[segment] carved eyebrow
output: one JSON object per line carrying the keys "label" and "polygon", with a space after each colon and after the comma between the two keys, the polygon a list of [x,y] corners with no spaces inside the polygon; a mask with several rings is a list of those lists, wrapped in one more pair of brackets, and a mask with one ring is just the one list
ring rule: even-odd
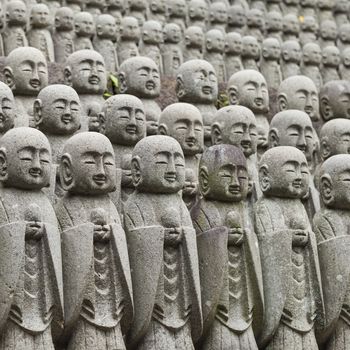
{"label": "carved eyebrow", "polygon": [[254,81],[250,80],[248,81],[243,85],[253,84],[251,85],[254,85],[256,87],[259,85]]}
{"label": "carved eyebrow", "polygon": [[297,161],[287,161],[281,166],[289,165],[298,166],[299,164],[299,162]]}
{"label": "carved eyebrow", "polygon": [[178,152],[174,152],[174,156],[179,157],[183,159],[184,159],[183,155],[182,154]]}

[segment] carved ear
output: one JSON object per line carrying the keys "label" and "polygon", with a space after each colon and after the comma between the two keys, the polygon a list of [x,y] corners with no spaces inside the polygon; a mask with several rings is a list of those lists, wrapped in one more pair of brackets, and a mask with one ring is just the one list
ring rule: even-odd
{"label": "carved ear", "polygon": [[309,62],[309,57],[308,53],[304,52],[303,55],[303,62]]}
{"label": "carved ear", "polygon": [[35,127],[38,128],[42,122],[42,102],[40,99],[36,99],[33,104],[33,112]]}
{"label": "carved ear", "polygon": [[269,130],[268,141],[268,143],[271,148],[279,146],[279,139],[278,132],[276,128],[273,128]]}
{"label": "carved ear", "polygon": [[75,24],[74,29],[75,27],[75,32],[78,32],[80,28],[79,24]]}
{"label": "carved ear", "polygon": [[166,125],[162,123],[162,125],[161,123],[158,127],[158,134],[161,135],[168,135],[168,129]]}
{"label": "carved ear", "polygon": [[154,12],[155,11],[157,10],[157,6],[155,2],[152,2],[150,5],[150,10]]}
{"label": "carved ear", "polygon": [[199,174],[198,176],[200,192],[201,192],[203,196],[209,195],[208,194],[210,190],[209,181],[209,177],[208,170],[206,166],[202,166],[199,170]]}
{"label": "carved ear", "polygon": [[237,105],[238,103],[238,90],[236,86],[232,85],[228,88],[228,93],[229,103],[232,105]]}
{"label": "carved ear", "polygon": [[59,17],[56,16],[54,22],[55,27],[58,27],[60,25],[60,21]]}
{"label": "carved ear", "polygon": [[68,191],[75,186],[74,178],[72,172],[72,160],[70,155],[66,153],[62,155],[59,167],[59,173],[61,185],[64,190]]}
{"label": "carved ear", "polygon": [[268,55],[268,51],[265,47],[262,51],[262,55],[265,59]]}
{"label": "carved ear", "polygon": [[289,55],[287,50],[283,50],[282,53],[282,57],[284,61],[287,61],[289,59]]}
{"label": "carved ear", "polygon": [[142,34],[142,39],[145,40],[146,38],[146,41],[149,37],[148,33],[145,29]]}
{"label": "carved ear", "polygon": [[105,114],[104,112],[100,112],[99,114],[98,112],[98,125],[99,123],[98,128],[100,133],[105,134],[106,128],[106,121]]}
{"label": "carved ear", "polygon": [[329,205],[334,201],[333,184],[332,180],[329,174],[323,174],[320,180],[320,191],[322,198],[323,201],[325,205]]}
{"label": "carved ear", "polygon": [[320,111],[322,116],[325,121],[329,120],[333,118],[333,111],[331,106],[330,106],[328,97],[324,96],[320,99]]}
{"label": "carved ear", "polygon": [[101,25],[97,25],[96,28],[96,33],[97,35],[101,35],[102,33],[102,26]]}
{"label": "carved ear", "polygon": [[119,72],[118,75],[119,85],[120,89],[120,93],[125,93],[127,92],[126,75],[124,72]]}
{"label": "carved ear", "polygon": [[207,39],[206,42],[206,49],[209,50],[213,47],[212,46],[211,39]]}
{"label": "carved ear", "polygon": [[178,75],[176,79],[176,84],[175,89],[177,97],[180,99],[185,95],[185,89],[183,80],[181,75]]}
{"label": "carved ear", "polygon": [[320,153],[323,160],[325,160],[329,158],[331,154],[330,146],[328,142],[328,137],[323,137],[321,141],[320,148]]}
{"label": "carved ear", "polygon": [[278,106],[280,112],[281,111],[288,109],[287,97],[286,94],[282,93],[280,93],[277,98],[278,102]]}
{"label": "carved ear", "polygon": [[259,167],[259,179],[260,185],[262,192],[267,192],[270,188],[270,180],[268,170],[268,166],[264,164]]}
{"label": "carved ear", "polygon": [[191,43],[189,35],[186,35],[184,39],[185,43],[185,46],[187,46]]}
{"label": "carved ear", "polygon": [[249,180],[248,183],[248,194],[251,194],[253,190],[254,186],[254,184],[252,180]]}
{"label": "carved ear", "polygon": [[64,81],[65,85],[72,86],[72,72],[71,67],[67,66],[64,69]]}
{"label": "carved ear", "polygon": [[214,145],[221,144],[222,142],[222,134],[220,126],[220,124],[216,122],[211,127],[211,136],[212,144]]}
{"label": "carved ear", "polygon": [[5,83],[12,89],[10,90],[15,90],[15,82],[14,80],[12,68],[8,66],[6,66],[3,71]]}
{"label": "carved ear", "polygon": [[0,181],[6,181],[8,177],[7,168],[7,160],[6,153],[4,148],[0,148]]}
{"label": "carved ear", "polygon": [[131,163],[131,169],[133,184],[136,188],[137,187],[141,184],[142,180],[141,169],[140,162],[140,158],[137,156],[136,156],[132,158]]}

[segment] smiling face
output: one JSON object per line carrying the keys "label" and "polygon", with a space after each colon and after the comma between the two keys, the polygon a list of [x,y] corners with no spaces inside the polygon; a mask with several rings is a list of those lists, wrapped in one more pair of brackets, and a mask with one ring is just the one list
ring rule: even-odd
{"label": "smiling face", "polygon": [[125,40],[133,40],[140,39],[141,34],[137,19],[133,17],[123,17],[121,22],[121,26],[122,30],[121,31],[121,37]]}
{"label": "smiling face", "polygon": [[104,38],[115,39],[117,31],[117,29],[114,17],[110,15],[104,14],[99,16],[98,16],[96,20],[96,31],[98,36],[102,38]]}
{"label": "smiling face", "polygon": [[8,24],[15,25],[22,25],[26,24],[27,20],[27,13],[26,15],[27,10],[25,4],[21,1],[12,1],[7,4],[6,11]]}
{"label": "smiling face", "polygon": [[37,4],[32,7],[31,12],[31,25],[37,28],[44,28],[50,25],[49,9],[48,8],[45,4]]}
{"label": "smiling face", "polygon": [[207,51],[223,52],[224,51],[225,41],[225,37],[223,33],[219,30],[214,29],[209,31],[206,34],[206,43]]}
{"label": "smiling face", "polygon": [[56,11],[55,16],[55,26],[56,30],[65,30],[69,31],[73,30],[74,26],[74,14],[72,10],[70,8],[66,7],[61,7]]}
{"label": "smiling face", "polygon": [[337,38],[337,26],[335,22],[330,20],[326,20],[322,22],[320,26],[320,35],[323,39],[334,40]]}
{"label": "smiling face", "polygon": [[95,26],[93,17],[90,13],[86,12],[80,12],[75,15],[74,21],[75,23],[75,33],[80,36],[89,36],[94,34],[95,32]]}
{"label": "smiling face", "polygon": [[281,54],[281,50],[279,41],[277,39],[271,38],[267,38],[269,39],[265,39],[262,44],[262,54],[265,59],[278,60],[279,60]]}
{"label": "smiling face", "polygon": [[182,37],[181,33],[181,29],[177,24],[173,23],[169,23],[164,26],[164,40],[165,42],[174,43],[179,43]]}
{"label": "smiling face", "polygon": [[249,58],[258,59],[260,56],[260,49],[259,44],[256,38],[252,36],[244,36],[242,39],[242,43],[243,47],[242,52],[242,57]]}
{"label": "smiling face", "polygon": [[340,63],[340,52],[338,48],[334,46],[328,46],[322,50],[322,62],[325,66],[338,67]]}
{"label": "smiling face", "polygon": [[199,0],[190,0],[188,4],[188,13],[190,18],[193,19],[206,19],[208,15],[208,8],[207,4],[203,1]]}
{"label": "smiling face", "polygon": [[211,5],[209,10],[210,20],[211,22],[226,23],[228,18],[227,15],[227,10],[226,5],[222,2],[216,2],[212,4]]}
{"label": "smiling face", "polygon": [[225,52],[228,53],[237,54],[237,55],[241,54],[242,50],[242,38],[240,34],[235,32],[231,32],[226,35],[225,42]]}
{"label": "smiling face", "polygon": [[234,5],[230,7],[228,11],[228,24],[231,26],[244,27],[247,21],[245,11],[242,6]]}
{"label": "smiling face", "polygon": [[191,26],[186,29],[184,34],[186,47],[190,47],[203,48],[204,38],[203,30],[199,27],[195,26]]}

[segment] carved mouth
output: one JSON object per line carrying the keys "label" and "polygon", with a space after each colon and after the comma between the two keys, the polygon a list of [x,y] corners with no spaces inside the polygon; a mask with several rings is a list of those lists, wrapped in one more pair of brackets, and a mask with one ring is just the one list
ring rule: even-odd
{"label": "carved mouth", "polygon": [[256,98],[254,101],[255,105],[260,107],[263,106],[263,99],[261,98]]}
{"label": "carved mouth", "polygon": [[304,153],[306,152],[306,146],[297,146],[298,149]]}
{"label": "carved mouth", "polygon": [[39,169],[31,169],[30,168],[29,173],[32,177],[40,177],[42,175],[42,171]]}
{"label": "carved mouth", "polygon": [[96,175],[92,177],[94,178],[93,179],[96,184],[101,185],[105,184],[107,179],[108,178],[104,175]]}
{"label": "carved mouth", "polygon": [[312,113],[313,112],[313,108],[314,107],[308,106],[304,108],[304,111],[308,114]]}
{"label": "carved mouth", "polygon": [[240,193],[240,186],[232,185],[230,185],[228,189],[229,189],[229,193],[236,195]]}
{"label": "carved mouth", "polygon": [[127,133],[132,134],[136,134],[137,130],[137,127],[135,126],[127,126],[125,130],[126,130]]}
{"label": "carved mouth", "polygon": [[31,79],[29,83],[31,87],[33,87],[35,89],[39,88],[41,84],[40,81],[41,80],[35,79]]}
{"label": "carved mouth", "polygon": [[301,181],[297,180],[296,180],[292,182],[292,186],[297,189],[301,189],[302,188],[302,184]]}
{"label": "carved mouth", "polygon": [[72,121],[72,117],[70,115],[66,115],[61,118],[61,119],[64,124],[68,124]]}
{"label": "carved mouth", "polygon": [[164,178],[169,182],[173,183],[174,182],[176,181],[176,174],[165,174]]}
{"label": "carved mouth", "polygon": [[212,92],[212,88],[209,86],[205,86],[202,88],[202,92],[207,95],[210,95]]}
{"label": "carved mouth", "polygon": [[196,140],[192,138],[187,139],[185,141],[187,146],[192,147],[196,145]]}
{"label": "carved mouth", "polygon": [[150,81],[145,84],[147,90],[154,90],[155,88],[155,83],[152,81]]}
{"label": "carved mouth", "polygon": [[98,85],[100,83],[100,79],[96,76],[92,76],[94,77],[90,77],[88,80],[89,83],[93,85]]}

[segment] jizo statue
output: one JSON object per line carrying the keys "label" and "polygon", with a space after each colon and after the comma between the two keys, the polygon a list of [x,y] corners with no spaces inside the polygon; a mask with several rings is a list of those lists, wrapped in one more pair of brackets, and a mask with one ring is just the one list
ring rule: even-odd
{"label": "jizo statue", "polygon": [[[123,336],[128,330],[133,314],[132,290],[128,255],[125,234],[121,224],[119,215],[108,194],[116,189],[116,177],[114,155],[112,145],[105,136],[94,132],[82,132],[71,137],[65,144],[59,167],[60,181],[67,194],[56,204],[56,212],[62,232],[63,270],[63,275],[65,299],[65,327],[62,341],[67,350],[83,349],[88,350],[97,349],[103,345],[103,349],[125,349]],[[78,245],[79,249],[74,248]]]}
{"label": "jizo statue", "polygon": [[151,0],[149,3],[147,16],[148,20],[154,20],[159,22],[163,24],[164,25],[166,21],[166,1],[164,0]]}
{"label": "jizo statue", "polygon": [[312,16],[315,17],[316,15],[316,7],[318,0],[299,0],[300,12],[301,13],[305,16],[304,17],[308,16]]}
{"label": "jizo statue", "polygon": [[203,57],[204,41],[204,34],[202,29],[198,26],[191,26],[187,28],[186,29],[184,33],[184,48],[183,50],[184,62],[195,59],[202,59]]}
{"label": "jizo statue", "polygon": [[308,43],[312,43],[317,41],[317,39],[319,31],[319,27],[317,19],[313,16],[305,16],[303,22],[301,22],[301,31],[299,35],[299,40],[302,47]]}
{"label": "jizo statue", "polygon": [[299,5],[300,0],[282,0],[282,13],[285,15],[289,14],[298,15]]}
{"label": "jizo statue", "polygon": [[246,199],[249,189],[249,180],[245,156],[239,148],[231,145],[224,144],[209,147],[203,154],[199,167],[200,191],[202,196],[190,212],[197,235],[204,327],[201,346],[201,350],[221,350],[229,348],[243,350],[258,350],[252,328],[261,322],[262,308],[262,284],[260,260],[257,241],[246,206]]}
{"label": "jizo statue", "polygon": [[260,59],[260,46],[257,40],[254,36],[244,36],[242,39],[242,53],[241,55],[244,68],[245,69],[255,70],[258,71],[258,64],[257,64]]}
{"label": "jizo statue", "polygon": [[338,35],[337,46],[342,53],[345,49],[350,48],[350,23],[345,23],[338,27]]}
{"label": "jizo statue", "polygon": [[176,140],[168,136],[157,135],[144,138],[134,147],[131,163],[132,177],[136,190],[129,198],[124,207],[125,220],[134,292],[135,315],[128,339],[130,348],[147,350],[180,349],[194,349],[193,343],[197,342],[202,331],[202,317],[196,237],[188,210],[179,193],[185,183],[185,162],[183,153],[179,144]]}
{"label": "jizo statue", "polygon": [[322,51],[322,71],[321,69],[323,84],[324,84],[330,81],[337,80],[341,79],[340,78],[338,71],[341,59],[340,57],[340,53],[339,49],[335,46],[326,46]]}
{"label": "jizo statue", "polygon": [[106,0],[107,12],[111,15],[117,19],[121,18],[121,16],[125,14],[128,5],[126,0]]}
{"label": "jizo statue", "polygon": [[167,20],[169,23],[173,23],[177,24],[181,28],[182,32],[184,31],[186,27],[187,11],[187,1],[185,0],[167,0],[166,7],[167,5]]}
{"label": "jizo statue", "polygon": [[74,43],[74,47],[75,51],[90,49],[93,50],[92,39],[95,33],[95,24],[93,16],[88,12],[79,12],[75,14],[74,20],[75,32]]}
{"label": "jizo statue", "polygon": [[266,16],[266,30],[268,37],[277,39],[280,43],[282,42],[283,28],[283,17],[280,11],[272,11],[272,12],[268,12]]}
{"label": "jizo statue", "polygon": [[283,79],[286,79],[292,76],[299,75],[301,74],[300,70],[301,54],[302,56],[301,49],[299,42],[295,40],[287,40],[282,43],[281,48],[281,70]]}
{"label": "jizo statue", "polygon": [[17,113],[15,99],[13,94],[10,88],[4,83],[0,81],[0,139],[3,134],[14,127],[16,118],[17,118]]}
{"label": "jizo statue", "polygon": [[188,3],[188,27],[191,26],[196,26],[200,27],[205,32],[207,28],[206,23],[208,19],[208,4],[203,0],[190,0]]}
{"label": "jizo statue", "polygon": [[349,80],[350,76],[350,47],[345,49],[341,52],[341,62],[339,66],[339,72],[341,79],[345,80]]}
{"label": "jizo statue", "polygon": [[146,19],[147,6],[147,2],[146,2],[142,0],[130,0],[128,1],[127,2],[129,7],[128,14],[130,16],[137,18],[140,27],[142,27]]}
{"label": "jizo statue", "polygon": [[252,36],[256,38],[260,45],[262,43],[263,39],[263,35],[265,28],[265,21],[263,12],[258,9],[251,9],[246,13],[247,19],[247,27],[245,35]]}
{"label": "jizo statue", "polygon": [[127,59],[131,57],[139,56],[138,44],[141,36],[141,34],[137,19],[134,17],[124,16],[121,21],[121,31],[120,40],[118,41],[117,50],[119,62],[120,64]]}
{"label": "jizo statue", "polygon": [[335,0],[335,4],[333,10],[333,15],[337,24],[338,27],[342,26],[344,24],[349,24],[348,13],[349,9],[349,5],[348,1],[344,0]]}
{"label": "jizo statue", "polygon": [[331,20],[326,20],[320,23],[319,38],[319,44],[322,49],[328,46],[336,45],[336,41],[338,34],[337,27],[335,21]]}
{"label": "jizo statue", "polygon": [[241,70],[243,70],[243,66],[241,58],[242,48],[243,50],[242,38],[240,34],[235,32],[231,32],[226,34],[225,41],[225,56],[224,56],[226,72],[226,81],[228,81],[231,75]]}
{"label": "jizo statue", "polygon": [[228,15],[227,32],[236,32],[242,35],[242,36],[245,35],[247,18],[246,17],[246,11],[242,6],[238,5],[231,5],[228,9]]}
{"label": "jizo statue", "polygon": [[49,184],[51,169],[51,151],[49,143],[44,134],[33,128],[19,127],[11,130],[1,137],[0,145],[1,181],[1,209],[2,213],[0,225],[1,235],[1,262],[2,266],[1,283],[1,320],[0,327],[1,331],[0,348],[8,350],[26,349],[31,350],[40,348],[54,350],[53,338],[57,339],[61,335],[63,328],[63,296],[62,273],[61,242],[57,219],[53,208],[49,200],[41,190]]}
{"label": "jizo statue", "polygon": [[265,310],[262,330],[258,336],[259,346],[268,350],[286,349],[292,347],[302,350],[317,350],[318,346],[315,337],[314,328],[317,315],[322,315],[323,308],[322,301],[320,273],[316,239],[301,200],[307,194],[309,187],[309,173],[307,161],[303,153],[295,147],[279,146],[266,151],[260,160],[259,169],[260,186],[264,196],[256,203],[255,214],[255,231],[258,236],[262,268]]}
{"label": "jizo statue", "polygon": [[323,84],[322,76],[320,70],[322,59],[322,55],[320,47],[317,43],[307,43],[303,48],[302,60],[301,73],[306,76],[310,78],[315,84],[318,90],[318,92]]}
{"label": "jizo statue", "polygon": [[225,3],[221,2],[217,1],[219,2],[214,2],[210,5],[209,10],[209,19],[210,29],[215,29],[219,30],[223,33],[225,33],[228,20],[227,7]]}
{"label": "jizo statue", "polygon": [[318,13],[318,19],[319,23],[330,20],[334,20],[333,13],[333,9],[335,5],[335,0],[319,0],[317,1]]}
{"label": "jizo statue", "polygon": [[106,8],[106,4],[105,0],[86,0],[85,4],[85,8],[84,10],[92,14],[95,19],[100,15],[101,15],[105,8]]}
{"label": "jizo statue", "polygon": [[298,18],[295,14],[287,13],[283,18],[283,41],[290,40],[299,40],[300,26]]}

